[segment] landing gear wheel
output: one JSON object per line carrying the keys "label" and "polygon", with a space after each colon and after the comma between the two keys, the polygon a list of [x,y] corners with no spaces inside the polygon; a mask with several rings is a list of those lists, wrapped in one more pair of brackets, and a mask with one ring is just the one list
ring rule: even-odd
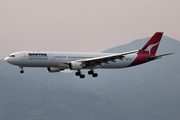
{"label": "landing gear wheel", "polygon": [[87,74],[91,75],[95,72],[91,70],[87,72],[89,73]]}
{"label": "landing gear wheel", "polygon": [[82,74],[80,72],[76,72],[75,74],[76,76],[80,76]]}
{"label": "landing gear wheel", "polygon": [[80,78],[85,78],[85,76],[86,75],[82,74],[81,73]]}
{"label": "landing gear wheel", "polygon": [[85,78],[85,75],[83,74],[82,73],[80,70],[77,70],[76,74],[75,72],[75,75],[80,77],[81,78]]}
{"label": "landing gear wheel", "polygon": [[91,75],[94,77],[97,77],[98,75],[99,74],[95,73]]}
{"label": "landing gear wheel", "polygon": [[24,73],[24,70],[21,70],[20,72],[21,74]]}

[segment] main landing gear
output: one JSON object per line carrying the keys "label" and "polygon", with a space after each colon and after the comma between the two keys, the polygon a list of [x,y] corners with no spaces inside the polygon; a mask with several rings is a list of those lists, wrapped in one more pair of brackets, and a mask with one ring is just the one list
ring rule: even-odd
{"label": "main landing gear", "polygon": [[92,77],[97,77],[99,75],[96,73],[94,73],[94,70],[90,70],[89,72],[88,70],[88,74],[94,76]]}
{"label": "main landing gear", "polygon": [[75,72],[75,75],[80,77],[81,78],[85,78],[85,75],[83,74],[82,73],[80,70],[77,70],[76,74]]}
{"label": "main landing gear", "polygon": [[[79,71],[81,70],[77,70],[77,73],[76,71],[75,75],[80,77],[81,78],[85,78],[85,75],[81,73],[83,72]],[[92,77],[97,77],[99,75],[96,73],[94,73],[94,70],[90,70],[89,72],[88,70],[88,74],[94,76]]]}
{"label": "main landing gear", "polygon": [[20,72],[21,74],[24,73],[23,67],[20,66],[20,70],[21,68]]}

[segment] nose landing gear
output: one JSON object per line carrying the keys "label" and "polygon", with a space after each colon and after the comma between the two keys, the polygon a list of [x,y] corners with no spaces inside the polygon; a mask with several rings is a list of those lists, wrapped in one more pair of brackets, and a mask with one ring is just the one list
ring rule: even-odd
{"label": "nose landing gear", "polygon": [[21,68],[20,73],[23,74],[24,72],[23,67],[20,66],[20,70]]}

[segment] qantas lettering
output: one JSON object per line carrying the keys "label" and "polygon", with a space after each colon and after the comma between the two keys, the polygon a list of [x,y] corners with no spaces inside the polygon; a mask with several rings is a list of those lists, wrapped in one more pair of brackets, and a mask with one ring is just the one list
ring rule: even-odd
{"label": "qantas lettering", "polygon": [[30,53],[27,55],[32,56],[47,56],[47,54],[43,53]]}

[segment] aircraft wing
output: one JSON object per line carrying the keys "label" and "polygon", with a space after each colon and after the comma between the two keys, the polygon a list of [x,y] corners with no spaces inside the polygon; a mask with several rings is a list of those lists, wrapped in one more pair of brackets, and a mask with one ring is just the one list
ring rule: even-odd
{"label": "aircraft wing", "polygon": [[124,56],[125,55],[135,53],[141,51],[139,50],[133,50],[135,51],[131,51],[122,53],[115,54],[104,56],[92,58],[79,60],[75,60],[78,62],[82,62],[85,66],[83,67],[93,67],[97,65],[101,65],[101,63],[107,63],[107,65],[109,61],[115,62],[115,59],[120,59],[121,61]]}

